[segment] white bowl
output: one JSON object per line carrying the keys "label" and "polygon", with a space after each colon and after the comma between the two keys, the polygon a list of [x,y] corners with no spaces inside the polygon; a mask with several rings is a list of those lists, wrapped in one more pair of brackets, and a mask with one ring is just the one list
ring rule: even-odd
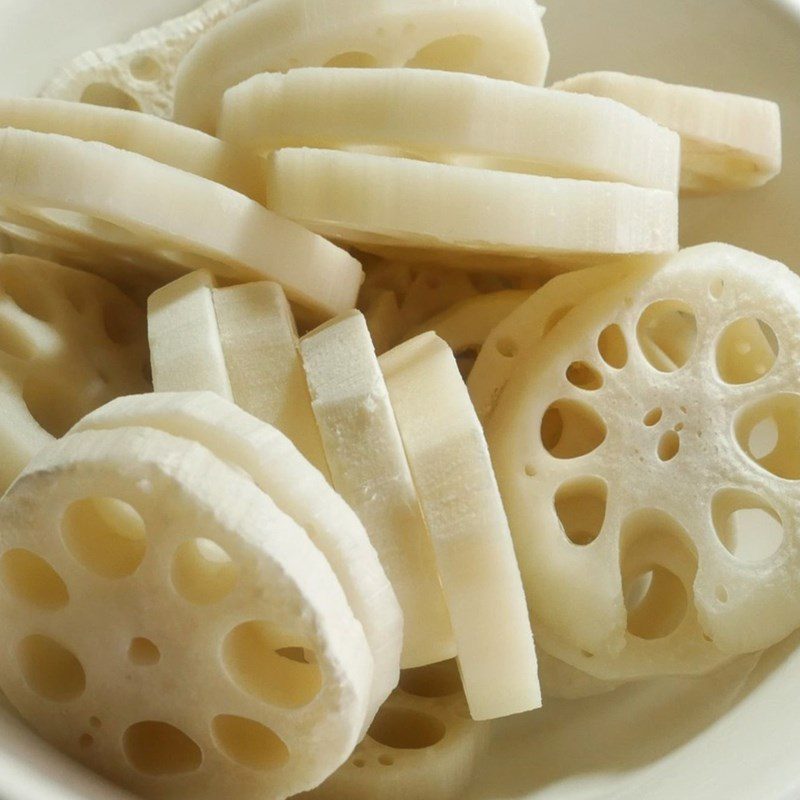
{"label": "white bowl", "polygon": [[[582,701],[550,703],[544,711],[499,723],[494,743],[480,766],[468,800],[676,800],[796,800],[800,795],[800,714],[797,709],[800,680],[800,635],[770,651],[750,675],[736,665],[719,675],[700,680],[672,680],[624,688],[607,696]],[[800,269],[800,0],[552,0],[546,19],[553,53],[552,80],[587,70],[616,69],[687,83],[773,98],[783,106],[785,168],[781,177],[761,191],[722,198],[694,199],[683,203],[682,240],[686,244],[718,239],[749,247]],[[0,0],[0,94],[33,94],[58,65],[82,50],[118,40],[141,28],[190,9],[196,0]],[[0,709],[0,796],[5,800],[113,800],[128,796],[45,746],[9,713]]]}

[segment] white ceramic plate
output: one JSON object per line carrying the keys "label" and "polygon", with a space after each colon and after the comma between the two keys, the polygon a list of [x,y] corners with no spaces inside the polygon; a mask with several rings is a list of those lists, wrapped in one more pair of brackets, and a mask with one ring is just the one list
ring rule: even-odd
{"label": "white ceramic plate", "polygon": [[[738,667],[702,681],[673,680],[624,689],[595,700],[551,703],[545,711],[500,723],[490,753],[481,764],[468,800],[796,800],[800,797],[800,714],[797,710],[800,681],[800,635],[772,650],[750,675]],[[761,191],[719,199],[699,199],[683,202],[682,239],[685,244],[718,239],[749,247],[800,268],[800,0],[545,0],[553,59],[552,80],[583,71],[609,69],[636,72],[668,80],[769,97],[782,104],[786,166],[780,178]],[[59,64],[83,50],[118,40],[141,28],[191,9],[197,0],[0,0],[0,94],[33,94]],[[0,709],[0,797],[4,800],[116,800],[127,796],[46,747],[10,714]]]}

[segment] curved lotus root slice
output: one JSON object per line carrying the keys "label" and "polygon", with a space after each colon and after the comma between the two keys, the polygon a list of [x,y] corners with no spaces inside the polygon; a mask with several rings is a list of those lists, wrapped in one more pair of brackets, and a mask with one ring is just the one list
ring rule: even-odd
{"label": "curved lotus root slice", "polygon": [[[571,268],[590,257],[674,252],[677,248],[677,196],[672,192],[613,183],[542,177],[345,151],[286,148],[270,155],[267,160],[267,203],[270,209],[330,238],[378,255],[393,253],[399,258],[426,256],[428,260],[466,269],[479,267],[468,258],[491,258],[483,270],[531,272],[539,259]],[[500,267],[497,259],[503,257],[513,259]]]}
{"label": "curved lotus root slice", "polygon": [[[796,581],[797,501],[800,455],[796,437],[799,404],[796,373],[800,283],[784,266],[725,244],[687,249],[662,266],[640,271],[572,311],[517,368],[486,430],[510,522],[539,645],[551,654],[603,679],[618,680],[660,674],[705,672],[727,657],[768,647],[796,628],[800,617],[800,589]],[[610,339],[618,342],[611,360],[603,343]]]}
{"label": "curved lotus root slice", "polygon": [[216,129],[225,90],[261,72],[284,72],[294,67],[306,66],[413,67],[474,73],[537,85],[543,84],[550,56],[541,20],[543,9],[529,0],[344,0],[332,7],[324,0],[281,0],[269,3],[258,3],[222,23],[200,40],[181,64],[176,78],[175,120],[211,133]]}
{"label": "curved lotus root slice", "polygon": [[402,663],[404,667],[422,666],[452,657],[456,653],[452,629],[432,547],[385,383],[364,318],[354,310],[314,330],[301,339],[300,347],[314,411],[330,468],[333,486],[358,515],[367,530],[400,602],[404,615],[404,641]]}
{"label": "curved lotus root slice", "polygon": [[165,118],[172,118],[175,74],[181,60],[201,36],[220,21],[250,4],[255,0],[209,0],[189,13],[136,33],[126,41],[85,52],[73,59],[59,70],[41,92],[42,96],[89,104],[141,110],[147,114]]}
{"label": "curved lotus root slice", "polygon": [[52,263],[17,255],[0,255],[0,472],[1,495],[33,455],[54,437],[60,436],[85,414],[115,397],[149,390],[144,314],[114,286],[95,276]]}
{"label": "curved lotus root slice", "polygon": [[434,665],[403,671],[400,686],[380,711],[367,736],[358,746],[349,760],[320,787],[305,796],[317,800],[406,800],[413,797],[429,800],[455,800],[464,796],[476,762],[488,743],[490,726],[470,719],[455,661],[446,661]]}
{"label": "curved lotus root slice", "polygon": [[153,429],[73,433],[40,453],[0,503],[3,646],[0,658],[0,685],[27,721],[56,746],[142,795],[161,798],[284,797],[316,786],[349,755],[362,732],[373,663],[363,634],[330,567],[299,526],[250,481],[199,446]]}
{"label": "curved lotus root slice", "polygon": [[339,69],[311,68],[258,75],[226,92],[218,131],[219,137],[263,154],[284,147],[377,148],[389,154],[447,163],[453,160],[507,171],[583,179],[615,181],[640,186],[677,192],[680,158],[680,139],[676,134],[622,104],[607,99],[550,90],[461,73],[407,69]]}
{"label": "curved lotus root slice", "polygon": [[669,84],[654,79],[611,72],[599,72],[579,75],[554,85],[557,90],[583,93],[610,98],[627,105],[678,133],[681,138],[681,188],[690,192],[714,192],[752,188],[763,185],[780,172],[782,157],[780,108],[776,103],[758,98],[713,91],[708,89]]}
{"label": "curved lotus root slice", "polygon": [[327,559],[342,587],[355,616],[362,625],[374,660],[374,674],[369,720],[397,684],[402,643],[403,618],[397,600],[364,528],[353,511],[302,456],[289,440],[277,430],[211,393],[184,392],[172,394],[153,394],[118,399],[83,419],[74,430],[140,427],[152,428],[201,444],[221,460],[242,470],[268,495],[279,508],[305,530],[311,540]]}
{"label": "curved lotus root slice", "polygon": [[508,290],[476,296],[458,303],[419,326],[406,338],[412,338],[427,331],[432,331],[446,342],[454,352],[463,377],[467,378],[484,343],[493,329],[530,297],[530,292],[519,290]]}
{"label": "curved lotus root slice", "polygon": [[506,385],[517,365],[526,357],[566,314],[593,294],[621,280],[635,266],[626,264],[612,266],[594,267],[558,276],[547,283],[497,325],[488,335],[478,355],[468,380],[469,392],[479,417],[485,425],[491,415]]}
{"label": "curved lotus root slice", "polygon": [[534,645],[512,541],[485,440],[449,345],[430,332],[393,349],[379,359],[433,547],[455,638],[458,661],[472,718],[478,720],[496,718],[537,708],[541,705]]}
{"label": "curved lotus root slice", "polygon": [[260,202],[264,200],[263,162],[257,157],[201,132],[150,115],[127,110],[49,99],[15,97],[0,99],[0,127],[59,134],[81,140],[102,142],[121,149],[138,153],[159,162],[200,176],[229,187]]}
{"label": "curved lotus root slice", "polygon": [[241,282],[267,278],[281,282],[289,298],[320,319],[354,306],[363,273],[358,262],[344,251],[287,220],[278,217],[245,196],[206,179],[102,143],[86,142],[55,134],[5,129],[0,130],[0,230],[13,237],[17,228],[28,229],[80,249],[86,257],[79,266],[96,270],[113,280],[140,281],[156,287],[192,269],[204,268],[221,277]]}

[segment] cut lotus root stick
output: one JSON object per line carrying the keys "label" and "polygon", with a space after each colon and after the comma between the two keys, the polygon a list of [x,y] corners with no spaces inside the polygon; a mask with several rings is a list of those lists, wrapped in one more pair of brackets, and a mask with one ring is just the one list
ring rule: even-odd
{"label": "cut lotus root stick", "polygon": [[138,153],[159,162],[200,176],[233,189],[260,202],[264,200],[263,161],[255,156],[203,133],[150,115],[127,110],[50,99],[16,97],[0,99],[0,128],[7,127],[44,133],[54,133],[85,141],[103,142],[123,150]]}
{"label": "cut lotus root stick", "polygon": [[87,104],[139,110],[147,114],[169,119],[173,113],[175,73],[181,60],[201,36],[220,21],[251,4],[255,0],[208,0],[189,13],[136,33],[125,42],[106,46],[82,53],[59,70],[42,90],[42,96]]}
{"label": "cut lotus root stick", "polygon": [[285,149],[270,155],[267,173],[268,207],[332,239],[381,255],[416,256],[423,252],[429,261],[443,259],[465,269],[475,266],[461,256],[477,257],[490,272],[499,267],[490,257],[510,258],[500,269],[528,273],[541,266],[530,263],[536,260],[554,262],[563,270],[592,257],[673,252],[677,247],[677,196],[671,192],[619,184],[523,175],[368,154],[329,150]]}
{"label": "cut lotus root stick", "polygon": [[758,98],[713,91],[708,89],[663,83],[654,79],[611,72],[582,74],[556,84],[554,89],[611,98],[627,105],[679,134],[681,138],[681,189],[690,192],[717,192],[760,187],[781,172],[782,157],[780,109],[776,103]]}
{"label": "cut lotus root stick", "polygon": [[487,723],[478,723],[470,719],[455,661],[446,662],[403,672],[398,689],[382,708],[365,738],[345,764],[320,787],[303,797],[315,800],[406,800],[413,798],[432,800],[456,800],[463,797],[478,759],[487,745],[490,731]]}
{"label": "cut lotus root stick", "polygon": [[404,667],[421,666],[450,658],[456,653],[452,629],[432,547],[385,383],[364,318],[359,312],[350,312],[303,336],[300,345],[314,412],[329,465],[333,486],[356,512],[370,535],[404,612],[404,643],[402,661]]}
{"label": "cut lotus root stick", "polygon": [[145,319],[143,313],[115,287],[98,277],[40,260],[17,255],[0,255],[0,444],[0,494],[4,492],[34,454],[54,438],[63,435],[83,415],[119,395],[148,391]]}
{"label": "cut lotus root stick", "polygon": [[680,167],[680,138],[673,132],[620,103],[608,99],[557,91],[460,73],[406,69],[340,69],[310,68],[258,75],[226,92],[218,132],[221,138],[262,154],[286,147],[310,147],[340,149],[375,148],[383,153],[445,163],[464,159],[474,166],[488,165],[505,171],[581,179],[614,181],[649,188],[677,191]]}
{"label": "cut lotus root stick", "polygon": [[472,719],[485,720],[531,710],[541,706],[535,650],[522,585],[509,529],[483,433],[449,345],[430,332],[397,347],[379,359],[433,547],[453,628],[459,666]]}
{"label": "cut lotus root stick", "polygon": [[0,503],[3,646],[0,661],[0,686],[26,720],[54,745],[145,797],[285,797],[316,786],[349,755],[363,731],[374,665],[366,639],[329,564],[300,527],[247,478],[198,445],[149,428],[73,433],[39,453]]}
{"label": "cut lotus root stick", "polygon": [[364,528],[354,513],[288,439],[277,430],[213,394],[204,392],[181,392],[121,398],[84,418],[73,431],[142,427],[159,430],[184,440],[199,443],[221,460],[243,472],[304,530],[329,563],[342,587],[354,614],[362,626],[373,657],[374,669],[368,716],[368,722],[397,684],[402,643],[402,615],[397,600]]}
{"label": "cut lotus root stick", "polygon": [[800,451],[796,438],[800,417],[796,364],[800,357],[795,331],[800,321],[800,281],[782,265],[728,245],[707,245],[685,250],[661,266],[640,270],[571,311],[517,366],[487,426],[487,436],[512,530],[539,646],[552,655],[605,680],[627,680],[655,675],[705,672],[731,657],[769,647],[795,629],[800,615],[795,546],[798,535],[796,481],[800,476]]}
{"label": "cut lotus root stick", "polygon": [[354,306],[362,276],[361,265],[344,251],[295,224],[281,218],[241,194],[206,179],[111,146],[53,134],[5,129],[0,130],[0,230],[13,238],[30,230],[80,253],[80,268],[92,268],[109,278],[157,287],[193,269],[205,268],[221,278],[239,282],[270,278],[281,283],[290,299],[319,320]]}
{"label": "cut lotus root stick", "polygon": [[220,24],[200,40],[179,67],[176,84],[175,120],[211,133],[215,132],[225,90],[261,72],[283,72],[296,67],[411,67],[481,74],[538,86],[543,84],[550,58],[542,23],[543,8],[528,0],[343,0],[333,8],[324,0],[279,0],[271,3],[258,3]]}

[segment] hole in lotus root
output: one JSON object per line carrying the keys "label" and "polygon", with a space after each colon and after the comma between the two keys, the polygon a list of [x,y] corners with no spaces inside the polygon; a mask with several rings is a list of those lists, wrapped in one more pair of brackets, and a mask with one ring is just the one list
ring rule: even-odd
{"label": "hole in lotus root", "polygon": [[444,723],[431,715],[407,709],[384,706],[378,712],[368,732],[370,738],[382,745],[394,749],[423,749],[434,746],[444,738],[446,731]]}
{"label": "hole in lotus root", "polygon": [[233,590],[238,580],[239,570],[226,551],[214,542],[208,539],[198,538],[183,543],[177,550],[174,558],[172,570],[172,581],[178,593],[191,603],[203,605],[219,602]]}
{"label": "hole in lotus root", "polygon": [[607,485],[602,479],[591,477],[581,477],[562,484],[556,493],[554,503],[556,512],[565,535],[573,544],[584,546],[592,543],[600,533],[605,520],[607,500]]}
{"label": "hole in lotus root", "polygon": [[[223,647],[223,659],[231,679],[244,691],[264,701],[280,707],[291,708],[305,705],[315,697],[321,688],[322,674],[314,652],[268,623],[261,621],[251,621],[237,626],[226,637]],[[287,649],[291,653],[301,649],[305,654],[302,660],[287,654]]]}
{"label": "hole in lotus root", "polygon": [[655,408],[646,413],[643,422],[646,427],[654,427],[660,422],[663,417],[663,410],[660,408]]}
{"label": "hole in lotus root", "polygon": [[697,335],[697,322],[692,308],[682,301],[664,300],[652,304],[642,313],[637,326],[637,338],[642,352],[649,363],[657,370],[664,373],[674,372],[686,365],[695,350]]}
{"label": "hole in lotus root", "polygon": [[725,287],[724,279],[718,278],[713,280],[709,287],[709,294],[713,299],[718,300],[722,297]]}
{"label": "hole in lotus root", "polygon": [[324,66],[337,68],[372,68],[376,67],[378,63],[376,57],[366,52],[353,51],[340,54],[330,59]]}
{"label": "hole in lotus root", "polygon": [[603,377],[594,367],[587,363],[582,361],[578,361],[572,363],[567,369],[566,376],[570,383],[578,388],[588,391],[595,391],[600,389],[603,385]]}
{"label": "hole in lotus root", "polygon": [[21,641],[17,649],[18,662],[23,676],[28,686],[39,695],[49,700],[60,702],[71,701],[81,696],[85,689],[86,682],[84,669],[81,663],[73,653],[61,644],[46,636],[40,635],[31,635]]}
{"label": "hole in lotus root", "polygon": [[674,429],[663,434],[659,441],[657,452],[659,459],[664,462],[670,461],[678,455],[680,448],[680,440],[679,433]]}
{"label": "hole in lotus root", "polygon": [[104,497],[94,497],[73,502],[67,509],[62,520],[62,535],[69,551],[86,569],[102,577],[115,579],[129,576],[136,571],[144,558],[146,547],[146,533],[143,519],[133,507],[120,500]]}
{"label": "hole in lotus root", "polygon": [[159,663],[161,656],[160,650],[155,643],[148,639],[143,637],[136,637],[131,642],[128,651],[128,657],[131,662],[138,666],[151,666]]}
{"label": "hole in lotus root", "polygon": [[97,82],[88,85],[84,90],[80,98],[80,102],[100,106],[139,111],[141,110],[139,103],[129,94],[121,89],[109,83],[103,82]]}
{"label": "hole in lotus root", "polygon": [[686,592],[680,579],[667,569],[657,565],[648,570],[641,572],[625,585],[625,604],[628,616],[627,627],[630,634],[639,638],[650,640],[665,638],[679,626],[685,615],[687,606]]}
{"label": "hole in lotus root", "polygon": [[565,318],[568,313],[574,309],[574,305],[568,305],[557,309],[551,313],[544,325],[542,331],[542,335],[545,336],[551,332],[561,320]]}
{"label": "hole in lotus root", "polygon": [[154,82],[159,80],[162,75],[162,70],[161,66],[156,59],[146,55],[139,55],[130,61],[129,68],[132,76],[137,80],[145,82]]}
{"label": "hole in lotus root", "polygon": [[378,759],[379,764],[383,766],[390,766],[394,765],[395,761],[391,756],[385,755],[380,755]]}
{"label": "hole in lotus root", "polygon": [[800,480],[800,448],[797,443],[800,439],[800,396],[793,394],[780,394],[770,396],[754,403],[742,410],[738,415],[735,422],[735,433],[739,445],[752,460],[764,469],[780,478],[791,480]]}
{"label": "hole in lotus root", "polygon": [[69,593],[63,580],[48,562],[27,549],[13,549],[5,552],[0,560],[0,575],[5,588],[16,598],[44,610],[57,610],[67,605],[69,601]]}
{"label": "hole in lotus root", "polygon": [[718,340],[716,356],[717,368],[720,377],[725,383],[738,385],[751,383],[761,379],[770,372],[778,356],[779,346],[774,330],[766,323],[756,318],[742,318],[728,326]]}
{"label": "hole in lotus root", "polygon": [[443,697],[459,693],[462,687],[459,671],[455,658],[426,666],[402,670],[398,687],[406,693],[417,696],[430,698]]}
{"label": "hole in lotus root", "polygon": [[157,721],[143,721],[130,726],[125,732],[123,738],[123,747],[126,757],[133,767],[143,774],[155,776],[176,775],[195,771],[202,765],[203,755],[199,747],[189,736],[179,729],[165,722]]}
{"label": "hole in lotus root", "polygon": [[406,67],[425,69],[445,69],[452,72],[473,72],[475,63],[484,47],[482,39],[477,36],[464,34],[458,34],[434,41],[422,48],[406,63]]}
{"label": "hole in lotus root", "polygon": [[550,405],[543,417],[541,428],[541,439],[548,452],[554,457],[560,459],[573,459],[589,454],[598,448],[605,440],[607,433],[606,425],[600,416],[587,404],[579,401],[562,399]]}
{"label": "hole in lotus root", "polygon": [[281,766],[289,760],[289,750],[280,737],[267,727],[253,720],[233,715],[219,715],[212,721],[212,730],[215,741],[220,750],[232,761],[254,770],[270,770]]}
{"label": "hole in lotus root", "polygon": [[505,358],[509,358],[510,359],[515,357],[519,351],[517,343],[508,337],[504,337],[497,341],[496,348],[499,354]]}
{"label": "hole in lotus root", "polygon": [[621,369],[626,366],[628,359],[628,350],[625,337],[621,329],[618,325],[614,324],[607,327],[601,332],[598,338],[598,352],[606,363],[614,369]]}
{"label": "hole in lotus root", "polygon": [[771,557],[779,550],[784,540],[785,532],[781,517],[769,503],[754,493],[737,489],[725,489],[716,494],[712,502],[712,515],[716,532],[721,542],[731,554],[742,561],[750,563],[762,561]]}

